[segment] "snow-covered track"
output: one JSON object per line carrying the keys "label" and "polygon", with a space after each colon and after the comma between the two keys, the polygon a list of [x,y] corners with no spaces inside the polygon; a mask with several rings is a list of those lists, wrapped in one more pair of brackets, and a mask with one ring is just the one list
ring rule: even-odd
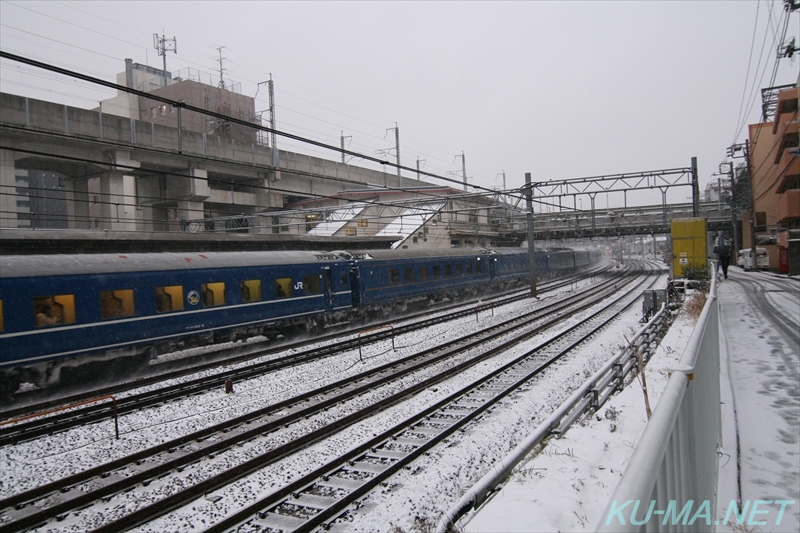
{"label": "snow-covered track", "polygon": [[[380,385],[453,355],[456,349],[436,355],[421,354],[388,364],[359,376],[332,385],[327,391],[317,390],[266,409],[184,437],[120,460],[81,473],[15,496],[0,503],[6,523],[0,526],[0,531],[29,527],[55,517],[64,516],[72,510],[89,504],[93,499],[106,498],[141,483],[147,485],[151,480],[167,474],[172,470],[181,470],[191,463],[252,439],[332,406],[348,398],[356,397]],[[370,414],[366,409],[361,414],[347,421],[341,419],[335,423],[336,429],[326,429],[308,437],[293,440],[274,454],[274,460]],[[449,369],[415,387],[407,388],[383,402],[377,402],[371,410],[378,411],[386,404],[395,402],[446,377],[451,373],[475,364],[481,357]],[[591,289],[602,297],[609,285],[619,283],[619,279],[613,278]],[[485,332],[475,337],[471,344],[477,347],[494,334]],[[540,317],[553,314],[555,306],[548,306],[533,313]],[[584,302],[578,307],[585,307],[586,294],[575,295],[571,300]],[[533,315],[526,317],[517,317],[512,321],[521,324],[532,319]],[[119,475],[126,467],[134,474]],[[362,380],[363,384],[356,386],[353,382]],[[557,306],[563,307],[566,301],[562,300]],[[258,423],[252,423],[259,417],[264,418]],[[330,397],[324,400],[320,394],[326,394]],[[210,437],[225,434],[226,438]],[[261,466],[269,462],[262,458]],[[279,417],[274,413],[284,410]],[[52,494],[59,494],[58,498],[52,498]],[[551,322],[559,320],[553,316]],[[438,348],[429,352],[442,351]],[[496,331],[504,328],[493,327]]]}
{"label": "snow-covered track", "polygon": [[[436,310],[443,313],[433,317],[421,313],[407,318],[405,324],[388,329],[379,329],[383,324],[375,324],[373,332],[366,335],[342,339],[340,333],[314,338],[315,348],[303,349],[307,342],[265,349],[251,350],[245,354],[227,356],[213,362],[140,380],[133,384],[99,389],[92,392],[62,399],[61,405],[117,394],[131,389],[133,385],[140,388],[145,386],[179,378],[206,370],[229,366],[288,350],[296,350],[291,356],[241,366],[135,394],[116,399],[115,414],[120,415],[218,388],[223,387],[227,380],[240,381],[256,376],[320,359],[383,340],[393,335],[399,335],[483,311],[528,297],[528,291],[518,291],[508,295],[502,295],[484,303],[454,306]],[[15,444],[108,418],[113,414],[107,402],[97,402],[80,408],[71,409],[50,416],[33,418],[21,423],[0,425],[0,446]],[[1,416],[7,420],[39,411],[45,411],[58,403],[46,402],[21,409],[3,412]],[[568,278],[546,285],[546,290],[553,290],[575,282],[575,278]],[[240,348],[234,348],[230,352],[239,352]]]}
{"label": "snow-covered track", "polygon": [[[165,443],[161,445],[54,482],[0,501],[0,509],[5,509],[4,516],[19,517],[17,523],[3,524],[0,529],[26,527],[51,518],[61,516],[92,501],[130,489],[139,483],[148,484],[152,480],[207,457],[294,423],[349,399],[369,392],[383,384],[394,381],[471,348],[478,347],[492,338],[507,334],[510,328],[522,328],[532,320],[549,317],[548,323],[527,332],[528,337],[562,319],[565,314],[553,315],[570,305],[573,313],[588,306],[588,293],[593,293],[595,299],[604,299],[621,278],[613,277],[585,292],[487,329],[460,340],[458,347],[437,347],[376,368],[358,375],[217,425]],[[313,442],[317,441],[397,401],[429,386],[488,357],[492,353],[484,353],[397,393],[384,400],[376,402],[352,416],[336,421],[334,425],[293,440],[270,453],[268,457],[261,456],[256,464],[259,468]],[[126,469],[135,473],[122,477],[118,474]],[[68,495],[53,501],[52,494]],[[222,475],[215,483],[225,483]],[[55,504],[48,507],[43,501]],[[241,466],[236,469],[239,475],[242,470]]]}
{"label": "snow-covered track", "polygon": [[613,320],[636,300],[636,289],[646,282],[646,277],[622,297],[617,299],[590,319],[553,337],[523,355],[403,422],[256,503],[229,516],[207,529],[204,533],[220,533],[230,531],[277,531],[297,533],[309,532],[318,527],[325,529],[352,504],[386,481],[393,475],[457,431],[462,430],[506,397],[516,391]]}

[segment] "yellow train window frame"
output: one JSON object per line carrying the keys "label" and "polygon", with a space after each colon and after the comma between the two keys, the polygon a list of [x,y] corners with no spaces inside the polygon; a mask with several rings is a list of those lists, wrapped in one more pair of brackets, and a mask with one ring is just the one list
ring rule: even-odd
{"label": "yellow train window frame", "polygon": [[262,287],[261,280],[256,279],[254,280],[245,280],[240,282],[241,298],[242,302],[254,302],[262,300]]}
{"label": "yellow train window frame", "polygon": [[134,301],[134,293],[132,289],[122,289],[122,290],[100,291],[100,302],[101,318],[104,320],[134,316],[135,312]]}
{"label": "yellow train window frame", "polygon": [[34,305],[35,323],[37,327],[45,327],[58,325],[76,323],[75,302],[74,295],[70,294],[64,294],[62,295],[53,295],[34,298]]}
{"label": "yellow train window frame", "polygon": [[292,278],[276,278],[274,281],[274,287],[275,293],[277,298],[284,298],[293,296],[293,285]]}
{"label": "yellow train window frame", "polygon": [[205,283],[201,285],[201,300],[204,307],[212,307],[225,305],[225,282],[214,282],[212,283]]}
{"label": "yellow train window frame", "polygon": [[156,310],[160,313],[179,311],[184,310],[183,290],[183,286],[179,285],[173,286],[161,286],[155,288]]}

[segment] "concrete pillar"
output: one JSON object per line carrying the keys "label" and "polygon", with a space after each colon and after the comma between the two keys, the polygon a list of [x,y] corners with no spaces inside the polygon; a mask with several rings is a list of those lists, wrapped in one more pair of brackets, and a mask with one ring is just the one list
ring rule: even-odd
{"label": "concrete pillar", "polygon": [[19,210],[17,206],[18,197],[15,170],[14,152],[7,150],[0,150],[0,227],[11,228],[19,228],[18,219]]}
{"label": "concrete pillar", "polygon": [[136,200],[135,177],[116,171],[112,171],[100,177],[100,199],[102,215],[100,223],[101,228],[114,231],[136,231]]}
{"label": "concrete pillar", "polygon": [[193,168],[186,171],[173,173],[166,177],[167,183],[167,190],[166,194],[167,198],[171,198],[193,202],[202,202],[209,198],[210,194],[207,178],[207,170],[197,168]]}
{"label": "concrete pillar", "polygon": [[178,200],[177,205],[177,217],[180,222],[180,230],[194,233],[204,231],[204,223],[202,221],[204,217],[204,202],[194,202],[183,200]]}
{"label": "concrete pillar", "polygon": [[199,222],[204,219],[204,201],[210,197],[206,169],[192,168],[186,171],[171,174],[166,177],[167,188],[166,197],[177,200],[177,208],[176,217],[179,224],[179,229],[183,231],[195,232],[204,231],[204,225]]}
{"label": "concrete pillar", "polygon": [[87,229],[91,228],[91,220],[89,208],[90,202],[87,179],[71,179],[66,181],[65,185],[67,190],[67,207],[68,229]]}
{"label": "concrete pillar", "polygon": [[[273,192],[274,181],[281,178],[275,177],[274,173],[270,172],[265,174],[259,173],[260,179],[258,183],[256,194],[256,212],[262,212],[269,211],[273,208],[282,208],[282,195],[278,193]],[[272,214],[252,220],[252,226],[249,232],[256,234],[269,234],[273,233],[272,222]]]}

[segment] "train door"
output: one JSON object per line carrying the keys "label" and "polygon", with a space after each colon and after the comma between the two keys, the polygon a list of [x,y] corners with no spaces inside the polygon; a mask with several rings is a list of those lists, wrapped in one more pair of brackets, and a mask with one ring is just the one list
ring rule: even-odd
{"label": "train door", "polygon": [[324,304],[326,312],[332,312],[334,305],[334,292],[333,288],[331,271],[330,267],[323,267],[322,278],[323,282]]}
{"label": "train door", "polygon": [[352,299],[352,306],[356,308],[360,307],[361,303],[361,286],[359,274],[358,265],[350,265],[350,279]]}

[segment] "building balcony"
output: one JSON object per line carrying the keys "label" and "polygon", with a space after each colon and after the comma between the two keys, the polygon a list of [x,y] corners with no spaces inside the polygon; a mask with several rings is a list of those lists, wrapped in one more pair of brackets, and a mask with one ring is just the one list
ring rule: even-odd
{"label": "building balcony", "polygon": [[800,189],[793,189],[787,191],[779,198],[777,208],[777,219],[778,223],[786,223],[792,220],[800,219]]}

